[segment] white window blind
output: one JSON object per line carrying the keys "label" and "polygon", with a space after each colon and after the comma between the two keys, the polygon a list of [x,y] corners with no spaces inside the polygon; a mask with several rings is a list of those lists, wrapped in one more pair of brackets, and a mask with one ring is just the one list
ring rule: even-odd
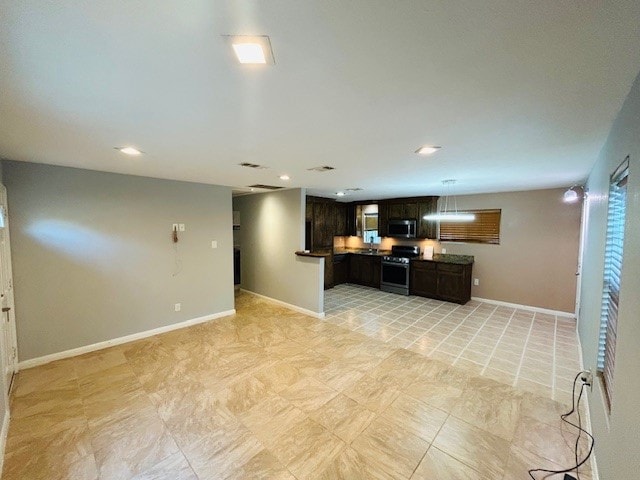
{"label": "white window blind", "polygon": [[623,258],[623,250],[626,204],[626,196],[629,162],[628,156],[611,178],[609,193],[603,286],[598,361],[598,369],[602,377],[609,408],[611,408],[615,360],[619,299]]}

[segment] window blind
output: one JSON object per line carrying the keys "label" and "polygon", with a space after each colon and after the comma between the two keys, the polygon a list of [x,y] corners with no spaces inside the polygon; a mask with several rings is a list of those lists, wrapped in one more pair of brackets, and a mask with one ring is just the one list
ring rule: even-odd
{"label": "window blind", "polygon": [[598,369],[601,374],[609,409],[611,408],[615,360],[619,299],[623,259],[623,251],[628,171],[628,157],[611,177],[609,192],[603,285],[598,360]]}
{"label": "window blind", "polygon": [[500,229],[501,209],[493,209],[491,210],[468,210],[458,213],[474,213],[475,219],[470,222],[452,222],[440,221],[440,228],[439,239],[442,241],[449,241],[470,242],[492,244],[500,244]]}

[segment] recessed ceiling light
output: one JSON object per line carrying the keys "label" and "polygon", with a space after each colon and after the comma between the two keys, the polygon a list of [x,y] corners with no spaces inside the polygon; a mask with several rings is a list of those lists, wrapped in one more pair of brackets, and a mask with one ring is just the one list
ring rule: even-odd
{"label": "recessed ceiling light", "polygon": [[116,147],[116,149],[123,153],[127,155],[136,156],[142,154],[143,152],[134,147],[133,147],[127,146],[129,147]]}
{"label": "recessed ceiling light", "polygon": [[346,193],[344,192],[336,192],[336,196],[340,196],[341,197],[346,195]]}
{"label": "recessed ceiling light", "polygon": [[280,179],[285,181],[290,180],[290,177],[288,175],[284,174],[279,177]]}
{"label": "recessed ceiling light", "polygon": [[414,152],[420,155],[429,155],[434,153],[443,147],[438,146],[426,145],[421,147],[417,150]]}
{"label": "recessed ceiling light", "polygon": [[235,36],[229,35],[224,36],[231,45],[237,59],[242,64],[248,65],[255,64],[253,65],[275,64],[269,36],[247,36],[239,35]]}
{"label": "recessed ceiling light", "polygon": [[241,64],[266,64],[266,59],[261,45],[252,43],[241,43],[239,44],[233,44],[232,46],[238,59]]}

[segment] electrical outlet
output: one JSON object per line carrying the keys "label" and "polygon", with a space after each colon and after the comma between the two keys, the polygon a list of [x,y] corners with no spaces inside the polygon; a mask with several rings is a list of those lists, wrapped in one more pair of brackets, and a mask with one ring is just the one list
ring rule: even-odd
{"label": "electrical outlet", "polygon": [[478,278],[474,278],[474,283],[473,281],[474,286],[479,286],[479,280]]}
{"label": "electrical outlet", "polygon": [[177,303],[174,305],[174,309],[176,313],[177,312],[181,311],[181,303]]}
{"label": "electrical outlet", "polygon": [[179,224],[179,230],[180,232],[184,232],[185,230],[185,224]]}
{"label": "electrical outlet", "polygon": [[588,386],[590,391],[594,390],[593,389],[593,374],[590,370],[586,370],[581,376],[581,380],[584,384]]}
{"label": "electrical outlet", "polygon": [[447,251],[446,248],[442,248],[442,254],[446,254]]}

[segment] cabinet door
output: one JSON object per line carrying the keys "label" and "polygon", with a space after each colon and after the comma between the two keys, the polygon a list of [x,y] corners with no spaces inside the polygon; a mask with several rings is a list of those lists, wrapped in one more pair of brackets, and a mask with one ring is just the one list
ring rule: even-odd
{"label": "cabinet door", "polygon": [[333,288],[334,284],[334,272],[333,257],[334,256],[330,255],[325,258],[324,282],[324,290],[328,289]]}
{"label": "cabinet door", "polygon": [[381,257],[371,257],[372,269],[372,276],[370,279],[370,286],[376,288],[380,288],[381,278]]}
{"label": "cabinet door", "polygon": [[338,260],[334,260],[334,285],[342,284],[349,281],[349,275],[350,255],[343,255],[337,256]]}
{"label": "cabinet door", "polygon": [[437,222],[435,221],[424,220],[423,216],[437,212],[437,203],[438,197],[432,197],[428,200],[425,200],[418,203],[418,228],[417,237],[420,238],[437,239]]}
{"label": "cabinet door", "polygon": [[378,231],[380,237],[384,237],[388,236],[388,218],[389,220],[388,211],[388,205],[382,202],[378,204]]}
{"label": "cabinet door", "polygon": [[433,262],[427,262],[422,261],[418,262],[412,262],[411,266],[410,283],[410,294],[432,298],[436,298],[438,293],[438,278],[436,268],[436,264]]}
{"label": "cabinet door", "polygon": [[335,218],[336,222],[335,227],[335,232],[334,232],[336,236],[343,236],[348,235],[347,230],[347,205],[342,203],[337,203],[335,206]]}
{"label": "cabinet door", "polygon": [[305,215],[305,220],[308,221],[312,221],[313,219],[313,203],[310,202],[309,197],[306,198]]}
{"label": "cabinet door", "polygon": [[438,297],[443,300],[455,302],[459,303],[463,302],[465,287],[464,267],[460,265],[438,264]]}
{"label": "cabinet door", "polygon": [[349,281],[352,283],[361,284],[361,273],[362,269],[361,267],[362,263],[361,261],[363,257],[359,255],[351,255],[349,270]]}
{"label": "cabinet door", "polygon": [[418,208],[417,203],[413,202],[414,203],[405,203],[403,206],[403,218],[406,219],[417,219],[418,215]]}
{"label": "cabinet door", "polygon": [[325,202],[319,202],[313,204],[313,249],[330,248],[333,246],[333,237],[335,229],[335,211],[331,203]]}
{"label": "cabinet door", "polygon": [[372,263],[373,258],[371,257],[357,255],[361,258],[360,284],[368,286],[372,286],[373,272],[373,261]]}
{"label": "cabinet door", "polygon": [[404,203],[394,203],[396,202],[387,204],[388,216],[389,219],[404,219]]}

